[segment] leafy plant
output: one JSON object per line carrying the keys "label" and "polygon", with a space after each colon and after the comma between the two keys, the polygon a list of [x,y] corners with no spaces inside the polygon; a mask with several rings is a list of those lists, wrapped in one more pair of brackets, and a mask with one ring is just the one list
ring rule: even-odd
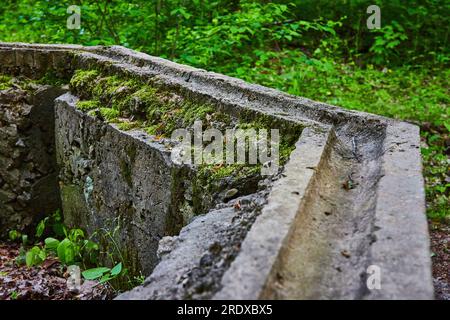
{"label": "leafy plant", "polygon": [[10,230],[8,234],[8,236],[11,241],[15,241],[21,238],[21,236],[22,236],[20,232],[16,230]]}
{"label": "leafy plant", "polygon": [[46,259],[47,255],[45,249],[43,249],[38,246],[35,246],[26,252],[25,260],[28,267],[32,267],[32,266],[41,264]]}
{"label": "leafy plant", "polygon": [[88,280],[94,280],[99,279],[99,282],[102,283],[112,280],[119,276],[122,271],[122,264],[120,261],[119,263],[115,265],[112,269],[105,267],[99,267],[86,270],[82,273],[83,277]]}
{"label": "leafy plant", "polygon": [[398,22],[394,20],[391,25],[387,25],[379,30],[373,31],[378,34],[375,38],[374,44],[369,50],[375,54],[373,59],[374,63],[381,64],[385,62],[389,62],[390,57],[398,54],[397,47],[404,41],[408,39],[405,30]]}
{"label": "leafy plant", "polygon": [[[47,217],[46,217],[39,222],[36,228],[35,236],[37,239],[51,232],[56,236],[44,238],[44,246],[36,245],[25,252],[26,240],[20,249],[20,253],[16,260],[17,264],[25,264],[29,267],[39,265],[50,255],[56,256],[63,265],[69,265],[76,264],[81,265],[85,268],[88,266],[96,265],[99,252],[99,248],[98,244],[89,239],[86,239],[84,231],[78,228],[70,229],[63,225],[60,210]],[[103,267],[104,266],[87,269],[82,273],[84,278],[90,280],[99,280],[100,283],[108,282],[122,276],[127,275],[127,269],[123,267],[123,262],[115,263],[113,268]],[[115,261],[115,254],[107,252],[112,262]],[[10,232],[12,237],[18,237],[21,233]],[[114,240],[114,234],[107,233],[107,236]],[[58,234],[64,235],[57,240]],[[117,231],[119,227],[117,226],[113,232]],[[117,250],[117,244],[113,241]],[[22,236],[27,240],[26,235]]]}

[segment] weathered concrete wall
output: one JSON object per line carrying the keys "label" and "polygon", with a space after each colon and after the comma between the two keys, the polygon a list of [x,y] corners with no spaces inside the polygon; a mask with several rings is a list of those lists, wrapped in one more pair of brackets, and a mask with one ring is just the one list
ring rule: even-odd
{"label": "weathered concrete wall", "polygon": [[45,214],[50,214],[60,207],[60,201],[58,192],[57,173],[55,160],[54,127],[54,99],[65,91],[61,89],[45,86],[36,86],[30,91],[25,91],[17,87],[12,87],[6,90],[0,91],[0,237],[6,237],[8,230],[14,229],[24,231]]}
{"label": "weathered concrete wall", "polygon": [[169,153],[163,145],[152,142],[145,133],[125,132],[118,129],[80,111],[75,108],[76,97],[67,94],[56,99],[56,141],[57,159],[60,169],[59,176],[64,216],[68,225],[85,227],[90,235],[97,231],[101,236],[101,230],[112,231],[119,226],[117,233],[113,236],[117,241],[131,271],[149,274],[157,262],[156,253],[159,240],[164,236],[176,234],[184,224],[180,209],[184,199],[184,193],[190,181],[184,168],[172,164]]}
{"label": "weathered concrete wall", "polygon": [[[102,72],[140,79],[191,100],[210,103],[217,109],[239,118],[243,115],[271,119],[274,125],[280,120],[305,127],[279,179],[269,184],[259,205],[248,210],[236,200],[224,206],[220,205],[182,229],[178,238],[164,238],[159,242],[160,262],[144,285],[120,297],[140,299],[156,298],[289,299],[355,299],[404,298],[428,299],[433,297],[428,238],[419,148],[419,132],[416,126],[364,113],[349,111],[297,97],[228,77],[177,64],[119,47],[42,46],[18,44],[0,44],[0,71],[12,73],[40,73],[49,69],[66,76],[76,69],[100,68]],[[167,221],[180,214],[177,201],[173,197],[183,193],[171,191],[174,179],[168,177],[171,166],[157,149],[131,133],[125,133],[77,111],[70,107],[71,95],[58,99],[58,161],[64,168],[62,172],[64,210],[75,212],[68,200],[72,197],[83,204],[73,222],[82,224],[85,228],[106,226],[110,217],[123,217],[127,211],[131,218],[119,232],[125,247],[146,243],[151,254],[144,247],[137,248],[150,269],[156,264],[157,240],[134,229],[131,221],[141,225],[152,217],[160,217],[145,227],[156,233],[166,231]],[[369,266],[378,266],[381,272],[381,290],[369,290],[366,284]],[[162,195],[142,186],[154,184],[167,188]],[[159,172],[142,165],[146,161],[159,168]],[[136,154],[131,153],[126,150],[130,146],[136,146]],[[246,224],[245,228],[237,227],[236,220]],[[158,207],[156,216],[151,211]],[[62,133],[68,127],[69,135]],[[237,230],[236,238],[230,234]],[[149,202],[158,199],[160,204]]]}

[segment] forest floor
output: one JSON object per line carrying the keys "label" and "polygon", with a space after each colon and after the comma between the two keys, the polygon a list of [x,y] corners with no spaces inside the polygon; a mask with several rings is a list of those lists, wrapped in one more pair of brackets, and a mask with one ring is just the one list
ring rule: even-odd
{"label": "forest floor", "polygon": [[435,298],[441,300],[450,300],[450,226],[443,224],[430,221],[430,237],[432,257],[433,273],[433,280],[435,291]]}
{"label": "forest floor", "polygon": [[79,290],[70,291],[67,286],[67,280],[69,276],[66,268],[62,266],[58,259],[53,257],[49,257],[39,266],[29,267],[16,263],[16,259],[20,256],[20,245],[15,243],[0,243],[0,300],[99,300],[110,299],[113,293],[107,284],[100,284],[95,281],[83,281]]}

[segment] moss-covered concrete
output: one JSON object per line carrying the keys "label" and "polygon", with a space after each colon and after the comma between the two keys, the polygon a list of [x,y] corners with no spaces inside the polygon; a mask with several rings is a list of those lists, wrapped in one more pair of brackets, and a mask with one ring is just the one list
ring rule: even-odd
{"label": "moss-covered concrete", "polygon": [[[191,130],[195,121],[202,120],[203,129],[213,128],[226,129],[253,129],[257,131],[261,129],[279,129],[281,140],[279,145],[280,165],[284,165],[287,161],[303,128],[301,125],[281,119],[250,112],[243,112],[237,117],[218,109],[210,103],[192,100],[172,91],[162,88],[132,77],[110,75],[99,69],[76,70],[70,82],[70,89],[84,100],[77,102],[77,108],[105,121],[111,123],[115,123],[120,130],[141,129],[159,140],[163,138],[169,138],[174,129],[183,128]],[[223,200],[224,194],[227,190],[237,188],[237,196],[253,193],[257,188],[258,182],[261,178],[261,164],[230,164],[224,163],[220,165],[199,165],[189,179],[192,181],[192,199],[180,207],[186,224],[193,214],[205,213],[216,203]],[[128,185],[132,184],[129,165],[126,160],[122,159],[120,165],[121,174],[124,180]],[[174,224],[183,226],[178,222]]]}

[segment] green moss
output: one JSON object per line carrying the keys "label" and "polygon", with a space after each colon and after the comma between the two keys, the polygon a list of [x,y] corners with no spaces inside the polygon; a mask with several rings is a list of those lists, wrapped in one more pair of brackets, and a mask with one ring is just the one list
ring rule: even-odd
{"label": "green moss", "polygon": [[302,125],[288,121],[268,115],[260,115],[262,114],[255,115],[250,112],[243,112],[241,116],[243,119],[238,125],[239,128],[244,129],[248,129],[252,128],[256,130],[263,129],[278,129],[280,136],[279,152],[280,160],[280,164],[283,165],[287,162],[291,153],[295,149],[295,145],[299,138],[303,129]]}
{"label": "green moss", "polygon": [[40,78],[36,80],[32,80],[33,83],[42,85],[61,86],[67,83],[67,79],[64,79],[57,75],[53,70],[49,70]]}
{"label": "green moss", "polygon": [[222,179],[232,177],[235,179],[240,179],[245,178],[249,176],[257,175],[260,173],[261,165],[259,164],[252,165],[244,164],[226,164],[221,166],[211,165],[201,165],[198,174],[200,178],[206,178],[207,183],[209,184]]}
{"label": "green moss", "polygon": [[[150,134],[165,136],[169,136],[176,128],[185,128],[191,126],[195,120],[205,120],[208,114],[212,115],[213,120],[230,120],[229,116],[219,112],[215,112],[213,106],[206,104],[194,103],[183,99],[161,89],[156,88],[134,79],[128,79],[116,76],[103,76],[98,70],[77,70],[70,82],[72,90],[80,96],[100,101],[102,105],[107,108],[116,110],[120,113],[114,113],[115,117],[132,115],[140,119],[147,129]],[[120,124],[124,129],[128,129],[135,124]]]}
{"label": "green moss", "polygon": [[136,128],[140,127],[139,123],[137,122],[123,121],[118,123],[118,129],[120,130],[127,131]]}
{"label": "green moss", "polygon": [[143,129],[150,135],[156,135],[160,126],[157,123],[156,125],[152,125],[145,128]]}
{"label": "green moss", "polygon": [[195,120],[205,120],[207,114],[213,114],[215,110],[211,105],[195,104],[189,103],[184,105],[181,114],[185,123],[189,124],[193,124]]}
{"label": "green moss", "polygon": [[119,111],[111,108],[100,108],[100,114],[107,120],[111,122],[112,121],[117,120],[117,117],[119,117],[120,113]]}
{"label": "green moss", "polygon": [[70,85],[77,86],[85,86],[90,84],[94,80],[98,77],[99,73],[99,71],[94,69],[95,70],[83,70],[79,69],[81,70],[76,70],[70,82]]}
{"label": "green moss", "polygon": [[11,87],[12,83],[12,78],[10,76],[4,75],[0,75],[0,90],[5,90]]}
{"label": "green moss", "polygon": [[[196,120],[202,120],[204,129],[211,127],[213,123],[223,123],[226,127],[233,126],[231,116],[218,110],[211,104],[194,102],[175,95],[169,92],[134,79],[128,79],[117,76],[106,76],[95,70],[90,71],[76,71],[70,84],[78,90],[82,90],[104,106],[100,112],[107,121],[116,121],[120,130],[128,130],[139,127],[149,134],[157,136],[169,136],[176,128],[190,128]],[[279,129],[281,141],[279,146],[280,158],[280,165],[286,163],[303,128],[299,125],[270,115],[261,115],[251,111],[245,111],[239,114],[238,128],[245,129]],[[220,190],[221,181],[229,180],[236,182],[254,179],[260,175],[261,164],[251,165],[245,164],[219,165],[200,165],[196,180],[199,194],[212,194]],[[127,183],[131,183],[131,175],[126,163],[122,161],[121,166],[122,174]],[[122,115],[123,119],[132,116],[137,120],[131,121],[117,121]]]}
{"label": "green moss", "polygon": [[84,111],[89,111],[98,108],[100,105],[98,101],[96,100],[89,100],[81,101],[81,100],[76,103],[76,106],[79,110]]}

